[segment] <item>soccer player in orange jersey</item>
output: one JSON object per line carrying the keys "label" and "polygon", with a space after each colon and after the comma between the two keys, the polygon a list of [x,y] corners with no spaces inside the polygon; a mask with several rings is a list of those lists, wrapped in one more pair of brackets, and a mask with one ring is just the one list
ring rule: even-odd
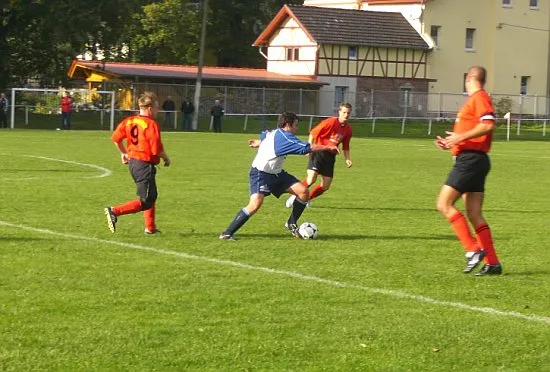
{"label": "soccer player in orange jersey", "polygon": [[155,177],[156,173],[156,167],[162,158],[165,166],[169,166],[171,162],[163,147],[159,126],[155,119],[158,113],[159,102],[157,96],[151,92],[145,92],[140,97],[138,102],[140,110],[139,115],[130,116],[121,122],[112,135],[112,140],[120,152],[122,164],[128,164],[130,172],[137,186],[138,200],[133,200],[117,206],[108,207],[104,209],[110,231],[115,234],[118,216],[144,211],[145,229],[145,234],[153,234],[158,233],[155,222],[155,203],[158,194]]}
{"label": "soccer player in orange jersey", "polygon": [[[338,116],[329,118],[322,121],[310,131],[308,143],[315,144],[338,146],[342,144],[346,166],[349,168],[353,165],[350,156],[350,142],[352,135],[352,131],[351,127],[348,123],[352,107],[349,103],[344,102],[339,105]],[[309,193],[309,200],[313,199],[321,195],[329,189],[332,183],[334,172],[335,161],[337,152],[317,152],[309,154],[309,160],[307,170],[307,178],[301,182],[308,188],[316,182],[319,174],[322,176],[320,184],[314,187]],[[289,208],[292,206],[296,197],[293,194],[284,204]]]}
{"label": "soccer player in orange jersey", "polygon": [[[466,258],[467,262],[464,272],[469,274],[483,259],[486,263],[476,275],[500,275],[503,271],[495,251],[490,228],[482,214],[482,208],[484,197],[485,180],[490,168],[490,161],[488,155],[491,145],[495,122],[494,110],[491,99],[484,89],[486,78],[486,69],[480,66],[473,66],[468,71],[465,82],[468,98],[458,114],[452,132],[448,132],[445,138],[438,136],[435,143],[440,149],[450,150],[456,160],[445,184],[441,188],[437,202],[437,207],[439,211],[451,224],[458,238],[466,251]],[[454,205],[462,195],[468,219],[475,229],[476,237],[473,237],[465,217]]]}

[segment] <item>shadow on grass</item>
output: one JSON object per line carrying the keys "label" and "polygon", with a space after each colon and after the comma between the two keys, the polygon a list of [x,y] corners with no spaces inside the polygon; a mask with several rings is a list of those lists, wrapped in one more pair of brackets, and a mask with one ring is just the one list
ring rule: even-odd
{"label": "shadow on grass", "polygon": [[[426,212],[430,212],[439,213],[436,208],[416,208],[394,207],[355,207],[335,206],[328,205],[324,206],[317,206],[313,207],[314,209],[347,210],[354,210],[377,211],[409,211]],[[497,213],[515,213],[520,214],[524,213],[529,214],[538,214],[547,213],[547,211],[539,210],[527,210],[505,209],[485,209],[484,212]]]}
{"label": "shadow on grass", "polygon": [[39,241],[50,240],[52,239],[40,238],[21,237],[11,236],[13,237],[7,236],[2,236],[1,238],[0,236],[0,241],[7,242],[22,241],[20,242],[29,241]]}
{"label": "shadow on grass", "polygon": [[[408,236],[359,234],[321,234],[315,239],[316,241],[335,240],[397,240],[401,241],[412,240],[423,240],[427,241],[431,240],[442,241],[452,241],[457,239],[454,235],[437,235],[429,236],[425,235],[419,236]],[[288,233],[267,233],[263,234],[255,233],[238,233],[234,236],[237,241],[241,239],[251,239],[274,240],[289,239],[302,240],[292,236]],[[207,237],[211,237],[219,239],[218,236],[207,233],[179,232],[178,235],[188,237],[196,236]]]}
{"label": "shadow on grass", "polygon": [[84,173],[85,171],[86,170],[82,170],[54,169],[4,169],[0,168],[0,172],[1,171],[5,173],[17,173],[38,172],[61,172],[65,173],[70,172],[75,172]]}

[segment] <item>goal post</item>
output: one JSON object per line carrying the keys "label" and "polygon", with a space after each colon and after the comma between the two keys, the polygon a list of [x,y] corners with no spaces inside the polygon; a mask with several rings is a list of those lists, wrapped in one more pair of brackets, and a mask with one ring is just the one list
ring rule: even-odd
{"label": "goal post", "polygon": [[10,128],[15,129],[60,129],[62,119],[60,101],[64,92],[69,92],[72,99],[72,104],[70,117],[71,129],[104,130],[114,130],[116,99],[114,91],[91,90],[74,88],[74,89],[13,88],[11,92],[10,113]]}

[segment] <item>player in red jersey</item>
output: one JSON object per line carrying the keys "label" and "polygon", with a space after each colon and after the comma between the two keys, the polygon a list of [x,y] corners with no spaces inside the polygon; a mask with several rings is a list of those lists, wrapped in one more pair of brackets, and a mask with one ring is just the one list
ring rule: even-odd
{"label": "player in red jersey", "polygon": [[[329,118],[322,121],[310,131],[308,143],[315,144],[337,146],[342,145],[347,169],[353,165],[350,156],[350,142],[352,135],[352,131],[351,127],[348,123],[352,107],[349,103],[344,102],[339,105],[338,116]],[[307,171],[307,178],[301,182],[308,188],[316,182],[319,174],[322,176],[320,184],[314,187],[309,193],[309,200],[313,199],[321,195],[329,189],[332,183],[334,172],[335,161],[337,153],[325,152],[310,153]],[[285,203],[288,208],[292,207],[295,197],[293,194]]]}
{"label": "player in red jersey", "polygon": [[153,234],[158,233],[155,222],[155,203],[158,194],[155,177],[156,173],[156,167],[162,158],[165,166],[169,166],[171,162],[163,147],[159,126],[155,119],[158,113],[159,102],[155,94],[151,92],[145,92],[140,97],[138,102],[140,110],[139,115],[130,116],[121,122],[112,135],[112,140],[120,152],[122,164],[128,164],[130,172],[137,186],[137,194],[140,199],[130,201],[120,205],[104,208],[109,230],[114,234],[116,230],[117,216],[144,211],[145,229],[145,234]]}
{"label": "player in red jersey", "polygon": [[[465,82],[468,98],[458,114],[452,132],[448,132],[445,138],[438,136],[435,143],[440,149],[450,150],[455,159],[455,163],[446,182],[442,187],[437,200],[437,207],[439,211],[451,224],[456,235],[466,251],[467,264],[463,272],[469,273],[484,259],[486,265],[475,275],[500,275],[503,271],[495,251],[490,228],[482,214],[482,208],[484,197],[485,181],[490,169],[490,161],[487,154],[490,150],[495,123],[494,110],[491,99],[484,89],[486,78],[486,69],[480,66],[473,66],[468,71]],[[454,205],[462,195],[468,219],[475,229],[476,237],[473,237],[465,217]]]}

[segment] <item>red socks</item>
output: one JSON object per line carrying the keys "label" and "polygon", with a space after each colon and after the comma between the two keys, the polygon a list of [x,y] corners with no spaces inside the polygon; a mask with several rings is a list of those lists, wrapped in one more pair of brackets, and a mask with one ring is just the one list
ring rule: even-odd
{"label": "red socks", "polygon": [[479,225],[475,229],[476,233],[479,244],[484,249],[485,253],[485,260],[487,264],[491,265],[495,265],[500,264],[496,254],[493,243],[491,231],[488,224],[484,223]]}
{"label": "red socks", "polygon": [[112,210],[116,216],[120,216],[122,215],[140,212],[142,209],[140,200],[132,200],[134,201],[130,201],[118,206],[112,207]]}
{"label": "red socks", "polygon": [[448,219],[451,224],[454,231],[456,235],[466,251],[470,252],[479,249],[479,245],[476,239],[472,235],[469,228],[468,224],[464,216],[461,212],[458,211]]}

